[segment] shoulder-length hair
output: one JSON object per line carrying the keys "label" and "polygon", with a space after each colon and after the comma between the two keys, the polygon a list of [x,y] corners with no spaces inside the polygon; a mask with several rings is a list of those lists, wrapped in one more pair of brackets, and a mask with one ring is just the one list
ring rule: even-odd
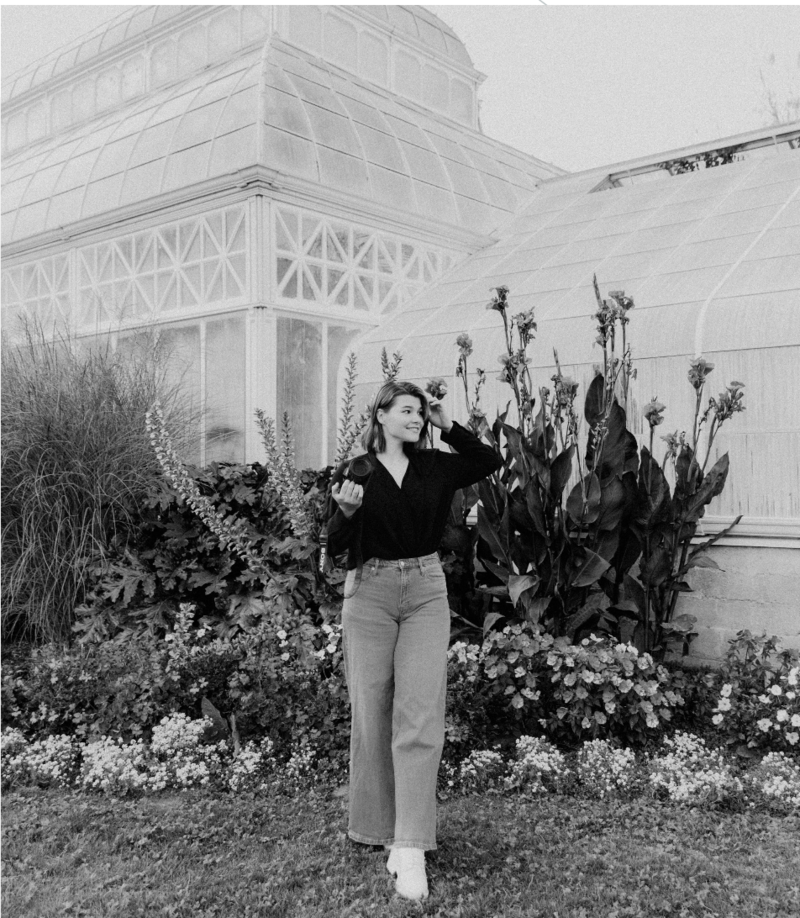
{"label": "shoulder-length hair", "polygon": [[361,438],[363,448],[369,452],[381,452],[385,450],[386,444],[383,428],[377,417],[379,410],[389,410],[397,398],[404,395],[408,395],[418,398],[423,408],[423,423],[419,438],[415,443],[404,443],[404,449],[409,450],[419,449],[426,443],[430,413],[427,399],[422,389],[413,383],[405,381],[390,380],[382,385],[371,404],[369,419]]}

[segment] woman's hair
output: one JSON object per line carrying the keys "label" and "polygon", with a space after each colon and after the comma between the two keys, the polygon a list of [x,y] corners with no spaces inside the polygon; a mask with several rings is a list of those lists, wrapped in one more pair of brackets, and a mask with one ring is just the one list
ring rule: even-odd
{"label": "woman's hair", "polygon": [[370,407],[369,419],[362,435],[361,439],[364,449],[368,451],[382,452],[386,447],[386,442],[382,426],[377,417],[379,410],[389,410],[397,398],[404,395],[408,395],[418,398],[423,408],[423,423],[419,438],[415,443],[404,443],[404,449],[419,449],[426,442],[429,418],[428,402],[423,391],[415,384],[404,381],[390,380],[381,386]]}

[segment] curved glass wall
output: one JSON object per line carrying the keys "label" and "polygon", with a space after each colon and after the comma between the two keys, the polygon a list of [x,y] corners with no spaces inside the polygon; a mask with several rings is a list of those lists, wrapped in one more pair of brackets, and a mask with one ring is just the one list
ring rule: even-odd
{"label": "curved glass wall", "polygon": [[633,384],[630,415],[634,431],[643,434],[641,408],[654,396],[669,406],[664,427],[684,429],[691,423],[695,401],[686,377],[689,359],[700,354],[716,364],[710,384],[714,394],[734,379],[746,382],[746,411],[724,427],[714,447],[718,454],[730,452],[732,475],[707,524],[744,512],[752,531],[783,534],[790,522],[800,535],[800,403],[786,394],[800,361],[800,155],[787,146],[784,152],[637,186],[628,186],[592,193],[604,180],[600,171],[557,179],[541,186],[527,207],[500,229],[498,243],[471,256],[363,339],[357,353],[366,372],[361,391],[365,396],[379,380],[379,353],[383,347],[403,353],[403,374],[420,382],[435,374],[450,379],[457,417],[466,417],[460,381],[453,376],[457,358],[456,335],[467,331],[476,347],[469,366],[488,371],[485,401],[491,414],[508,400],[511,391],[497,381],[499,355],[504,351],[502,323],[486,306],[496,285],[509,286],[512,314],[534,308],[539,330],[531,352],[534,384],[552,387],[555,347],[563,367],[587,389],[600,353],[593,347],[596,304],[591,279],[595,273],[603,293],[620,288],[635,299],[629,330],[638,377]]}

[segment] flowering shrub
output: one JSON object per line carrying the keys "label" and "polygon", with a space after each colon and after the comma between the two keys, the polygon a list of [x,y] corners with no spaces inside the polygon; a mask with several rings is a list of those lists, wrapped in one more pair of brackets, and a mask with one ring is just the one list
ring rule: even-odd
{"label": "flowering shrub", "polygon": [[745,786],[751,796],[778,807],[800,810],[800,764],[781,752],[773,752],[766,755],[757,766],[746,774],[744,778]]}
{"label": "flowering shrub", "polygon": [[564,755],[546,740],[529,736],[522,736],[516,742],[515,757],[505,782],[506,789],[534,795],[550,792],[562,793],[569,786],[571,776]]}
{"label": "flowering shrub", "polygon": [[251,741],[244,746],[233,759],[225,772],[225,783],[228,789],[235,792],[246,790],[252,790],[263,787],[265,781],[275,773],[276,763],[274,756],[274,744],[268,737],[258,743]]}
{"label": "flowering shrub", "polygon": [[288,760],[281,770],[281,782],[288,791],[301,791],[313,787],[318,779],[318,751],[307,741],[294,745]]}
{"label": "flowering shrub", "polygon": [[540,662],[541,651],[552,644],[552,637],[544,634],[543,629],[530,625],[527,621],[506,626],[501,632],[491,631],[483,645],[483,667],[487,692],[491,695],[502,697],[506,707],[520,718],[539,702],[541,693],[537,688],[536,662]]}
{"label": "flowering shrub", "polygon": [[506,770],[506,764],[501,754],[497,751],[485,750],[475,750],[461,762],[456,775],[457,785],[463,793],[470,794],[481,793],[493,790],[501,786]]}
{"label": "flowering shrub", "polygon": [[192,715],[199,713],[203,696],[209,699],[225,719],[219,738],[227,735],[232,714],[243,738],[269,736],[279,749],[307,739],[340,769],[345,760],[349,743],[349,714],[341,645],[341,627],[335,620],[316,625],[310,613],[294,608],[289,611],[274,610],[270,618],[221,639],[191,604],[181,604],[173,627],[163,639],[141,634],[131,641],[36,649],[24,665],[3,669],[3,713],[7,723],[30,735],[45,732],[73,733],[79,737],[115,736],[128,740],[149,735],[159,722],[177,710]]}
{"label": "flowering shrub", "polygon": [[221,770],[221,756],[224,750],[215,745],[203,745],[204,736],[213,728],[212,720],[206,718],[192,720],[184,714],[176,713],[163,719],[153,730],[150,746],[150,783],[156,790],[171,787],[182,789],[200,785],[208,785],[210,778]]}
{"label": "flowering shrub", "polygon": [[564,638],[556,639],[547,653],[546,662],[549,671],[554,711],[549,714],[545,724],[551,735],[568,734],[578,737],[616,736],[639,742],[646,740],[671,720],[673,710],[684,703],[667,668],[656,664],[649,653],[640,654],[632,644],[617,643],[593,635],[577,644],[571,644]]}
{"label": "flowering shrub", "polygon": [[724,759],[720,752],[710,750],[702,739],[678,731],[673,737],[666,737],[663,744],[667,751],[653,757],[650,764],[650,783],[655,790],[673,802],[693,804],[697,803],[712,804],[723,802],[743,792],[743,782],[734,775],[732,768]]}
{"label": "flowering shrub", "polygon": [[150,783],[150,776],[147,765],[146,748],[143,740],[139,739],[127,743],[118,738],[103,737],[86,745],[83,750],[83,760],[79,783],[84,789],[117,795],[124,795],[131,792],[158,788]]}
{"label": "flowering shrub", "polygon": [[79,753],[77,744],[71,736],[47,736],[29,743],[25,739],[19,730],[3,730],[2,751],[2,778],[4,787],[20,784],[31,784],[43,786],[62,787],[69,786],[77,775]]}
{"label": "flowering shrub", "polygon": [[489,724],[486,701],[482,693],[483,686],[481,664],[483,658],[481,646],[460,641],[453,644],[448,651],[447,700],[445,727],[445,755],[457,759],[467,750],[479,745],[486,736]]}
{"label": "flowering shrub", "polygon": [[743,630],[732,641],[721,671],[722,682],[713,711],[712,722],[729,745],[743,745],[749,748],[790,751],[800,755],[800,666],[797,659],[797,651],[785,651],[780,654],[778,638],[757,637]]}
{"label": "flowering shrub", "polygon": [[594,797],[605,798],[631,789],[636,777],[636,757],[632,750],[615,747],[606,740],[597,739],[585,743],[578,754],[576,764],[576,772],[578,780],[586,793]]}
{"label": "flowering shrub", "polygon": [[19,779],[19,766],[22,761],[21,757],[29,745],[21,731],[15,728],[4,728],[0,737],[0,774],[2,778],[2,785],[3,789],[12,785]]}

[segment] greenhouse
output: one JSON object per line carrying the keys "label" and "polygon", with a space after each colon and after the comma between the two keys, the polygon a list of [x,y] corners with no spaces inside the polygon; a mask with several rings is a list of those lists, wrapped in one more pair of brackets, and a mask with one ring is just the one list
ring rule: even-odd
{"label": "greenhouse", "polygon": [[745,384],[746,410],[722,431],[713,449],[730,454],[732,475],[703,524],[711,535],[742,514],[742,521],[714,552],[726,575],[697,571],[685,607],[702,614],[698,653],[718,657],[733,627],[764,628],[796,641],[800,519],[800,406],[786,394],[797,387],[800,343],[800,122],[573,174],[493,140],[479,129],[477,91],[482,79],[460,39],[422,6],[137,7],[26,70],[3,87],[3,323],[8,335],[21,315],[89,337],[108,330],[121,342],[156,324],[175,347],[174,373],[188,382],[203,413],[199,462],[261,459],[254,410],[295,418],[298,466],[318,468],[333,460],[345,356],[357,354],[359,401],[366,401],[381,379],[380,352],[401,353],[403,376],[419,381],[438,375],[448,380],[456,418],[467,418],[456,370],[458,334],[469,333],[476,345],[469,364],[488,373],[482,406],[490,418],[510,397],[497,375],[504,334],[496,312],[485,309],[494,287],[506,285],[512,312],[533,309],[538,326],[531,368],[536,385],[547,386],[555,369],[553,350],[584,392],[594,373],[594,276],[603,294],[621,289],[636,302],[628,328],[636,370],[629,411],[633,432],[644,434],[642,408],[655,396],[668,407],[662,433],[685,429],[695,405],[686,377],[689,361],[699,354],[714,363],[713,392],[735,379]]}
{"label": "greenhouse", "polygon": [[350,340],[401,307],[461,257],[489,244],[491,231],[524,202],[539,182],[563,171],[494,141],[478,131],[475,95],[480,78],[461,42],[436,17],[417,7],[155,7],[123,15],[54,58],[43,60],[4,88],[3,305],[7,324],[16,311],[50,322],[66,322],[86,335],[108,330],[124,336],[154,322],[167,326],[205,414],[202,460],[255,458],[259,447],[250,419],[257,406],[273,416],[287,411],[308,421],[298,454],[301,465],[324,465],[335,439],[336,371]]}

